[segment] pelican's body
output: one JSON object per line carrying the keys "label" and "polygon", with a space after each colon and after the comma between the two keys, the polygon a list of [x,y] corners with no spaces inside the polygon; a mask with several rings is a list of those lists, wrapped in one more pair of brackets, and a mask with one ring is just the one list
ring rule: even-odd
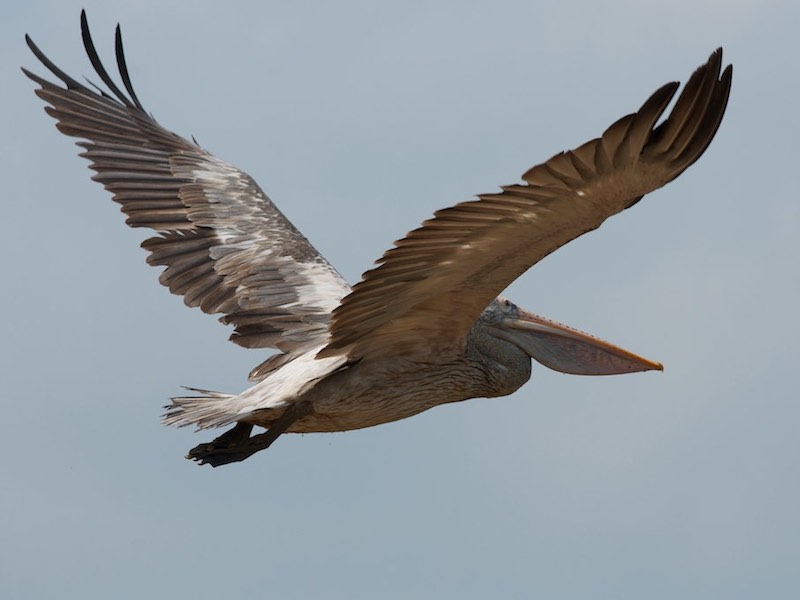
{"label": "pelican's body", "polygon": [[[196,416],[190,422],[204,426],[220,426],[238,421],[269,428],[282,414],[287,405],[305,402],[313,406],[313,412],[292,424],[286,431],[301,433],[346,431],[377,425],[413,416],[438,405],[479,397],[497,397],[511,394],[528,381],[531,375],[531,355],[543,361],[561,361],[550,365],[564,372],[578,372],[588,368],[591,374],[619,373],[661,368],[660,364],[630,354],[605,342],[524,311],[505,298],[499,297],[490,304],[470,331],[465,344],[438,352],[423,344],[411,351],[378,360],[367,359],[350,364],[340,355],[330,358],[319,358],[322,347],[313,348],[285,366],[272,372],[263,380],[238,396],[224,396],[224,407],[218,405],[206,420],[193,411],[214,406],[206,397],[175,398],[167,422],[181,424],[187,410]],[[510,319],[547,328],[548,335],[559,329],[574,336],[579,348],[572,348],[567,359],[547,355],[545,350],[525,349],[496,335],[507,335],[501,327]],[[562,345],[569,343],[569,337],[559,338]]]}
{"label": "pelican's body", "polygon": [[[169,425],[206,427],[235,426],[227,433],[192,450],[188,457],[215,466],[245,459],[287,432],[330,432],[363,428],[409,417],[438,405],[472,398],[504,396],[515,391],[531,377],[531,359],[565,373],[601,375],[660,369],[661,365],[573,329],[525,311],[498,294],[514,279],[555,249],[590,230],[679,175],[699,158],[715,135],[728,101],[732,68],[721,71],[721,50],[691,76],[669,117],[657,124],[679,85],[671,82],[655,92],[637,112],[622,118],[599,137],[570,152],[560,153],[522,175],[525,182],[445,209],[397,242],[352,289],[280,212],[249,176],[159,125],[142,107],[130,82],[117,28],[117,61],[125,91],[117,87],[101,63],[82,14],[82,37],[92,64],[111,93],[93,91],[62,72],[27,38],[34,55],[64,84],[63,88],[25,70],[63,133],[80,137],[96,177],[122,206],[131,226],[152,228],[158,234],[143,243],[150,264],[166,266],[160,282],[207,313],[222,313],[221,322],[234,325],[233,342],[249,348],[273,348],[279,351],[250,372],[253,386],[238,395],[195,390],[195,395],[173,398],[163,421]],[[252,426],[265,427],[267,432],[250,437]]]}
{"label": "pelican's body", "polygon": [[[394,361],[366,362],[344,370],[331,373],[310,389],[292,398],[292,402],[303,401],[311,402],[314,412],[293,424],[287,431],[302,433],[346,431],[378,425],[410,417],[441,404],[475,398],[507,395],[519,388],[530,376],[530,358],[527,356],[527,371],[513,371],[512,375],[519,382],[496,382],[468,356],[432,361],[416,362],[406,356]],[[254,411],[245,421],[268,428],[283,413],[281,408]],[[270,382],[268,378],[244,393],[261,401],[271,393]]]}
{"label": "pelican's body", "polygon": [[[506,345],[505,351],[481,352],[481,345],[489,342],[487,336],[473,335],[460,352],[438,355],[419,352],[377,361],[366,360],[340,369],[340,361],[315,358],[320,349],[314,349],[291,363],[298,373],[291,373],[287,367],[277,371],[239,396],[226,402],[229,409],[242,411],[249,416],[242,418],[236,413],[230,414],[228,423],[235,414],[239,420],[268,428],[282,414],[285,403],[309,402],[314,408],[314,412],[293,424],[287,431],[302,433],[343,431],[363,428],[411,417],[437,405],[479,397],[496,397],[511,394],[529,380],[531,373],[531,357],[508,342],[496,341],[497,346]],[[276,380],[285,378],[294,383],[306,383],[316,375],[320,381],[305,391],[287,390],[284,397],[278,397]],[[503,309],[513,311],[519,310],[505,299],[497,299],[485,316],[502,314]],[[263,408],[267,397],[277,404],[276,408]],[[310,377],[316,367],[323,369]],[[479,331],[486,325],[482,323],[475,328]]]}

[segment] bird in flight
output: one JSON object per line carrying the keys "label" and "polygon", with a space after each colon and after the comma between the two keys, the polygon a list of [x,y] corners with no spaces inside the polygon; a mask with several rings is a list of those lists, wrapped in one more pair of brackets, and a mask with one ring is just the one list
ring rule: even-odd
{"label": "bird in flight", "polygon": [[[720,125],[729,96],[733,67],[722,68],[721,48],[690,76],[668,116],[660,120],[680,85],[675,81],[658,88],[637,111],[616,121],[600,136],[529,169],[518,183],[441,210],[396,242],[352,288],[278,209],[250,176],[160,125],[138,100],[128,73],[119,25],[116,30],[116,61],[122,88],[117,85],[99,58],[83,11],[80,30],[87,55],[106,89],[84,85],[61,70],[26,36],[32,54],[59,80],[56,84],[23,68],[62,133],[77,138],[94,176],[121,206],[130,227],[147,227],[156,233],[142,243],[151,265],[164,267],[159,281],[191,306],[221,316],[219,321],[234,328],[230,341],[247,348],[278,350],[250,372],[251,386],[239,395],[189,388],[192,395],[173,398],[162,420],[168,425],[207,428],[233,426],[217,438],[192,449],[186,458],[215,466],[241,461],[268,447],[283,433],[335,432],[363,428],[410,417],[438,405],[479,397],[510,395],[531,377],[531,358],[552,369],[570,374],[603,375],[662,369],[661,365],[580,331],[524,310],[499,294],[521,274],[549,254],[679,176],[704,153]],[[254,426],[267,430],[253,435]]]}

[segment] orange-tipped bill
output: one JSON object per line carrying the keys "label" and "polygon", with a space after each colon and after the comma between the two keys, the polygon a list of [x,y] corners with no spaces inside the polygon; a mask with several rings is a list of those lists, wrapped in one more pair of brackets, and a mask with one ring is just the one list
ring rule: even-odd
{"label": "orange-tipped bill", "polygon": [[663,364],[649,360],[595,337],[562,324],[539,316],[519,308],[514,316],[508,315],[502,320],[497,332],[499,336],[516,345],[537,361],[551,369],[565,373],[583,375],[608,375],[653,370],[663,371]]}

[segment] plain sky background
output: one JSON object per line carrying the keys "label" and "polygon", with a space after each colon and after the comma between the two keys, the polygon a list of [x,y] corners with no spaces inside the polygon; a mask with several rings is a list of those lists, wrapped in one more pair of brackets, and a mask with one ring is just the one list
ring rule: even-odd
{"label": "plain sky background", "polygon": [[[798,73],[800,5],[792,0],[493,2],[122,2],[66,0],[4,3],[0,11],[0,167],[3,183],[2,285],[0,495],[0,595],[4,598],[683,598],[797,598],[800,591],[800,402],[797,391],[800,278],[798,243]],[[215,435],[161,427],[161,406],[184,385],[238,392],[264,353],[230,345],[225,328],[161,288],[139,245],[148,232],[126,228],[117,207],[91,176],[72,141],[58,133],[18,66],[46,74],[22,41],[26,32],[69,74],[96,79],[81,47],[78,12],[85,5],[100,53],[113,68],[113,27],[122,22],[131,74],[141,100],[163,124],[246,170],[349,281],[354,282],[382,251],[435,210],[517,180],[529,166],[596,136],[668,80],[684,80],[720,44],[735,70],[731,100],[722,127],[706,155],[675,182],[537,265],[506,292],[521,306],[577,326],[665,364],[666,372],[604,378],[565,377],[535,364],[532,381],[511,397],[440,407],[410,420],[345,434],[285,436],[272,448],[240,464],[214,470],[183,460],[187,449]]]}

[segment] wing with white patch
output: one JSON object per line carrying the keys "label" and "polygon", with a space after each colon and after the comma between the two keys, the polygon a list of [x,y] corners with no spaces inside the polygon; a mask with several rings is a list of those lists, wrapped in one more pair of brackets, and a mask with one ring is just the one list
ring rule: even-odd
{"label": "wing with white patch", "polygon": [[[95,70],[110,92],[86,87],[55,66],[26,35],[27,43],[35,55],[63,84],[63,88],[24,69],[24,73],[40,86],[35,93],[50,105],[45,108],[63,133],[86,140],[79,143],[96,174],[93,178],[113,194],[132,227],[148,227],[159,233],[142,244],[149,253],[148,264],[166,266],[159,280],[173,292],[183,296],[187,305],[199,307],[208,314],[222,313],[221,322],[235,326],[231,341],[248,348],[272,347],[292,354],[320,343],[327,334],[330,313],[350,290],[346,282],[272,203],[250,176],[211,155],[199,146],[161,127],[144,109],[133,90],[126,66],[119,27],[116,32],[117,62],[125,93],[114,83],[98,57],[83,12],[81,23],[84,46]],[[260,378],[268,368],[254,370],[253,377]],[[271,365],[288,357],[277,356]]]}

